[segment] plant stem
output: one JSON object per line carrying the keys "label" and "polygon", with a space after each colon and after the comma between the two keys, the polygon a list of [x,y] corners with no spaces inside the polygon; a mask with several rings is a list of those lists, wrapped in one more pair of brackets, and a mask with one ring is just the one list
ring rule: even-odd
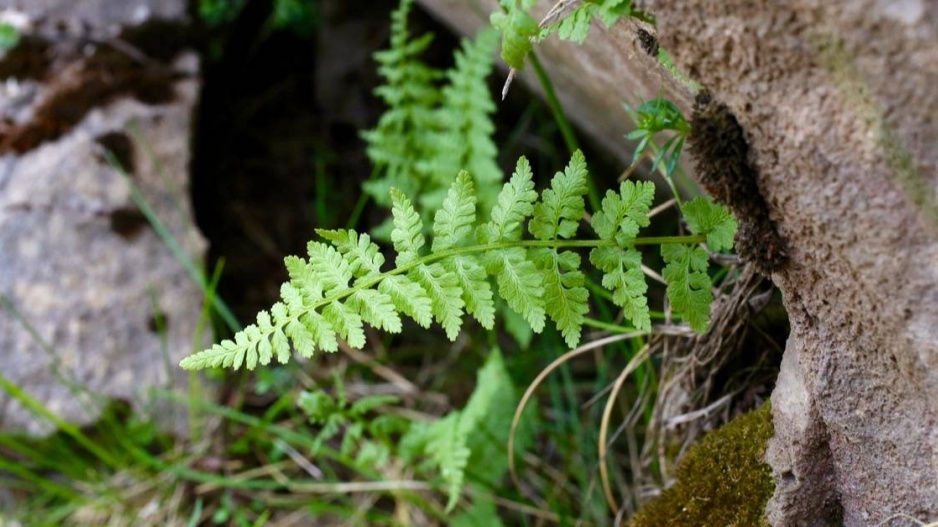
{"label": "plant stem", "polygon": [[[571,155],[580,148],[572,127],[566,118],[561,104],[551,81],[536,54],[532,51],[528,56],[533,69],[544,92],[545,99],[557,124],[568,150]],[[592,210],[601,210],[601,203],[599,194],[591,177],[588,182],[588,197]]]}
{"label": "plant stem", "polygon": [[[612,247],[617,246],[614,240],[519,240],[517,241],[504,241],[472,246],[453,248],[417,258],[406,264],[367,280],[357,283],[352,287],[329,296],[313,304],[309,309],[314,310],[350,296],[358,291],[370,289],[389,276],[404,274],[417,267],[455,256],[514,248],[545,248],[552,249]],[[679,236],[642,237],[634,240],[633,245],[657,245],[677,243],[682,244],[694,244],[706,242],[706,235],[686,235]]]}
{"label": "plant stem", "polygon": [[630,333],[636,331],[635,328],[618,325],[591,318],[584,318],[583,325],[592,327],[615,333]]}

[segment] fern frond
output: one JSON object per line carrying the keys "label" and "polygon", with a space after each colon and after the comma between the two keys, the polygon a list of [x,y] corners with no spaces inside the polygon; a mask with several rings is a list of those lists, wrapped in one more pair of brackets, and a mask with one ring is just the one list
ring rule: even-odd
{"label": "fern frond", "polygon": [[476,199],[472,179],[467,171],[461,171],[452,185],[441,207],[434,215],[432,252],[437,252],[454,247],[459,241],[468,237],[475,222],[475,213]]}
{"label": "fern frond", "polygon": [[474,41],[463,39],[460,50],[454,56],[455,66],[446,73],[447,83],[442,90],[442,101],[436,116],[442,132],[426,136],[435,155],[431,172],[435,184],[444,189],[451,183],[453,175],[462,169],[467,170],[474,180],[478,193],[481,211],[486,212],[490,210],[503,180],[503,175],[497,163],[497,149],[492,138],[495,130],[491,117],[496,108],[487,81],[493,67],[493,59],[498,37],[493,29],[480,31]]}
{"label": "fern frond", "polygon": [[406,276],[400,275],[387,275],[380,283],[378,290],[388,296],[397,310],[411,318],[421,326],[427,329],[431,325],[433,316],[432,312],[431,301],[426,292],[420,285]]}
{"label": "fern frond", "polygon": [[450,340],[455,340],[461,328],[464,303],[462,299],[463,290],[459,286],[459,281],[455,274],[448,271],[440,262],[428,265],[420,264],[409,273],[409,277],[421,286],[427,293],[431,302],[431,309],[437,322],[441,324]]}
{"label": "fern frond", "polygon": [[703,234],[707,236],[707,246],[715,252],[732,248],[735,234],[737,230],[737,221],[724,206],[714,203],[710,198],[697,197],[681,206],[690,231],[696,234]]}
{"label": "fern frond", "polygon": [[331,230],[317,229],[317,234],[330,242],[347,260],[350,272],[356,277],[356,281],[366,280],[377,276],[381,271],[381,267],[385,262],[385,258],[380,252],[380,248],[372,242],[368,234],[362,234],[349,230]]}
{"label": "fern frond", "polygon": [[570,14],[553,26],[546,29],[546,34],[556,30],[559,38],[580,44],[584,42],[588,35],[591,24],[594,18],[598,16],[603,21],[607,28],[622,18],[630,16],[632,11],[631,0],[588,0],[583,2]]}
{"label": "fern frond", "polygon": [[510,308],[523,317],[535,333],[540,333],[544,328],[546,312],[543,297],[543,291],[542,278],[533,262],[528,259],[526,251],[519,247],[511,247],[487,253],[483,258],[486,271],[496,277],[499,294],[506,302]]}
{"label": "fern frond", "polygon": [[450,413],[443,418],[430,424],[413,425],[400,442],[407,462],[413,462],[414,458],[423,457],[428,460],[430,468],[437,469],[446,485],[448,497],[447,511],[452,510],[461,495],[467,476],[467,467],[472,466],[471,474],[474,478],[492,486],[500,481],[507,470],[507,457],[504,450],[518,396],[499,350],[495,349],[489,355],[484,366],[478,371],[476,387],[464,408]]}
{"label": "fern frond", "polygon": [[468,256],[454,256],[443,261],[444,268],[455,275],[463,292],[462,298],[467,312],[477,320],[483,328],[490,330],[494,328],[495,314],[495,307],[492,290],[485,270],[475,257]]}
{"label": "fern frond", "polygon": [[[429,212],[439,209],[451,182],[460,170],[467,169],[476,184],[481,209],[486,212],[491,208],[503,178],[497,163],[497,150],[492,139],[494,127],[490,117],[496,108],[485,80],[493,68],[493,58],[497,37],[493,31],[481,31],[474,41],[464,40],[454,58],[455,66],[445,72],[432,69],[419,59],[430,43],[431,35],[413,38],[408,34],[407,19],[414,0],[403,0],[392,15],[390,47],[374,55],[385,83],[374,91],[388,106],[375,128],[361,134],[367,143],[367,153],[380,175],[364,184],[364,189],[380,206],[391,206],[390,189],[396,188],[408,196],[418,196],[415,205],[425,224],[429,224]],[[382,239],[390,229],[376,229],[372,232]]]}
{"label": "fern frond", "polygon": [[394,227],[391,234],[391,239],[398,254],[396,264],[401,267],[420,257],[420,249],[426,244],[423,232],[422,220],[414,208],[409,198],[402,192],[392,187],[391,192],[393,223]]}
{"label": "fern frond", "polygon": [[584,286],[586,278],[580,270],[580,255],[570,251],[559,251],[548,249],[536,250],[534,261],[542,272],[544,293],[543,295],[545,310],[560,331],[568,346],[572,348],[578,344],[585,314],[589,311],[588,302],[588,292]]}
{"label": "fern frond", "polygon": [[414,0],[401,0],[399,7],[392,14],[390,48],[376,53],[374,57],[379,64],[378,72],[386,82],[374,92],[388,107],[374,129],[361,133],[367,144],[366,152],[375,166],[382,169],[383,177],[366,183],[363,188],[379,205],[390,206],[388,190],[393,186],[411,195],[421,190],[421,182],[429,177],[428,169],[419,163],[430,156],[423,136],[437,130],[436,109],[441,99],[441,93],[436,84],[442,77],[442,73],[427,66],[419,58],[432,41],[432,33],[411,39],[407,26],[407,20]]}
{"label": "fern frond", "polygon": [[624,249],[620,247],[599,247],[592,250],[589,257],[592,264],[603,272],[602,286],[613,293],[613,303],[623,309],[624,316],[631,321],[635,328],[642,331],[647,331],[651,329],[650,317],[646,294],[647,290],[647,285],[644,274],[641,269],[641,255],[636,249]]}
{"label": "fern frond", "polygon": [[533,217],[528,229],[538,240],[554,240],[560,238],[570,238],[575,235],[580,221],[585,215],[585,203],[583,197],[587,192],[587,168],[582,151],[576,150],[564,172],[558,172],[552,180],[550,188],[543,192],[540,201],[533,207]]}
{"label": "fern frond", "polygon": [[649,225],[648,215],[654,195],[654,184],[650,182],[639,182],[625,181],[621,184],[619,193],[609,190],[602,201],[602,210],[595,213],[592,219],[592,226],[594,230],[601,239],[614,241],[621,247],[627,247],[633,242],[640,228]]}
{"label": "fern frond", "polygon": [[[477,227],[475,184],[467,172],[461,172],[451,186],[434,218],[428,249],[423,223],[410,198],[396,188],[391,190],[395,268],[382,270],[385,258],[369,236],[350,230],[318,230],[323,240],[308,243],[308,258],[285,257],[290,280],[281,286],[281,300],[233,338],[184,359],[181,365],[188,369],[215,367],[252,368],[275,359],[282,363],[289,360],[291,345],[301,357],[311,357],[315,351],[336,351],[340,337],[357,349],[365,345],[364,324],[393,333],[402,332],[404,315],[426,328],[435,320],[452,341],[457,337],[467,312],[488,330],[494,327],[495,297],[490,280],[494,279],[498,296],[538,334],[550,317],[570,347],[578,345],[589,304],[578,248],[591,248],[589,261],[603,273],[602,284],[637,329],[649,330],[650,322],[640,253],[636,250],[638,230],[649,223],[647,217],[654,190],[652,184],[624,182],[617,192],[609,191],[591,221],[599,239],[573,239],[584,217],[587,170],[582,154],[577,152],[541,195],[535,191],[529,162],[521,157],[512,178],[503,187],[487,221]],[[726,248],[736,225],[726,210],[707,201],[690,201],[686,206],[693,236],[654,239],[662,244],[668,295],[674,311],[698,331],[705,330],[711,296],[706,251],[696,245],[708,239],[716,248]],[[523,239],[527,230],[535,239]]]}

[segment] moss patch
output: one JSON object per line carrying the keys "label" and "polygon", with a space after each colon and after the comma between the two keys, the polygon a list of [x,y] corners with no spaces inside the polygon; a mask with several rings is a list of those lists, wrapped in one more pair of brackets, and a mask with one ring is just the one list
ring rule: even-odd
{"label": "moss patch", "polygon": [[710,433],[689,450],[676,472],[677,483],[643,507],[630,523],[630,527],[658,527],[662,526],[687,527],[741,527],[766,526],[763,509],[775,489],[770,468],[763,460],[767,443],[774,431],[769,403],[759,409],[739,417],[722,427]]}

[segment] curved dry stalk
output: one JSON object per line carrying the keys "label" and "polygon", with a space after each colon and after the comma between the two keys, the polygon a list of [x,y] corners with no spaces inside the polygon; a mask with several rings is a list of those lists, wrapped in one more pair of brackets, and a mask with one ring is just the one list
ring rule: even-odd
{"label": "curved dry stalk", "polygon": [[608,428],[614,403],[626,379],[633,372],[647,359],[651,348],[647,343],[629,362],[617,378],[605,406],[601,422],[598,441],[599,467],[602,486],[608,504],[615,514],[618,514],[619,507],[612,492],[606,461]]}
{"label": "curved dry stalk", "polygon": [[633,332],[618,335],[614,335],[590,342],[571,350],[554,360],[543,370],[537,376],[528,387],[520,401],[512,420],[508,442],[508,454],[509,470],[512,480],[516,487],[521,488],[515,468],[514,449],[515,437],[522,413],[537,387],[541,384],[546,377],[562,364],[580,355],[606,345],[640,336],[647,335],[647,332]]}

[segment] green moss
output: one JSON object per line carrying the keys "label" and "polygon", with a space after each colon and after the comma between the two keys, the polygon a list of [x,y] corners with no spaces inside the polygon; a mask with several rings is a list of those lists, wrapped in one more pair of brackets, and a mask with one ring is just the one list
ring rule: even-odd
{"label": "green moss", "polygon": [[663,526],[686,527],[742,527],[767,526],[764,516],[765,505],[775,489],[770,468],[763,460],[767,442],[774,432],[769,403],[759,409],[739,417],[709,434],[689,450],[676,472],[676,484],[663,492],[661,496],[646,504],[632,520],[629,527],[658,527]]}

